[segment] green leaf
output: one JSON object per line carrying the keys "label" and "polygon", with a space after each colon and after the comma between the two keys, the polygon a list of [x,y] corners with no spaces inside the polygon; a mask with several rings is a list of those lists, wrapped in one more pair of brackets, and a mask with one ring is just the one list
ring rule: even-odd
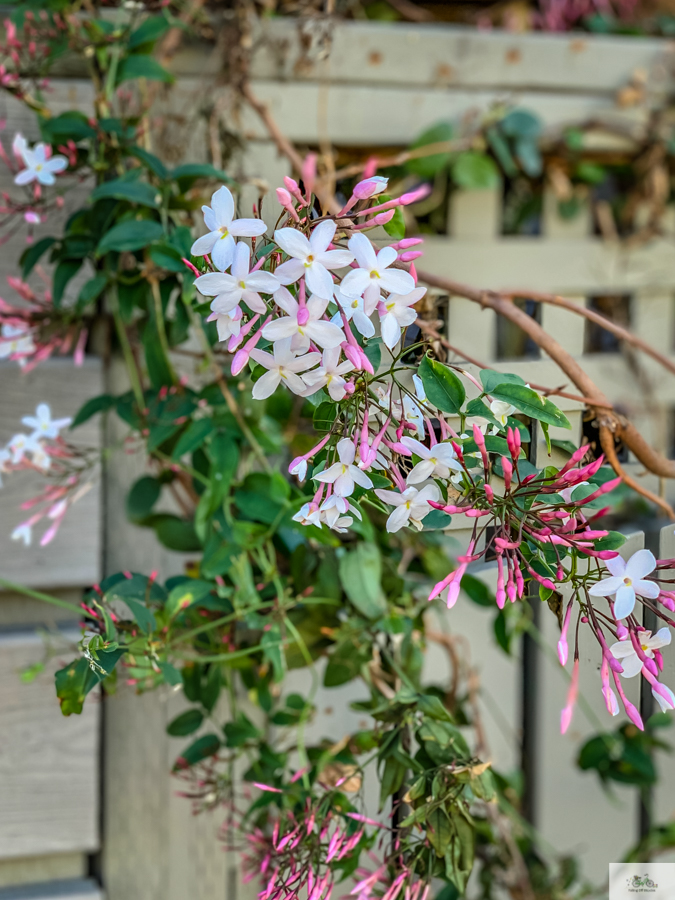
{"label": "green leaf", "polygon": [[204,720],[204,715],[199,709],[194,708],[186,711],[175,718],[167,725],[166,730],[169,735],[176,737],[182,737],[187,736],[195,732],[200,727]]}
{"label": "green leaf", "polygon": [[190,578],[173,588],[169,593],[165,607],[166,614],[171,617],[204,599],[213,589],[213,583]]}
{"label": "green leaf", "polygon": [[56,694],[60,704],[62,715],[67,716],[81,713],[86,695],[99,683],[86,658],[79,658],[55,673]]}
{"label": "green leaf", "polygon": [[76,414],[70,427],[71,430],[83,424],[96,414],[107,411],[115,405],[117,398],[109,394],[101,394],[86,401]]}
{"label": "green leaf", "polygon": [[614,531],[610,531],[606,537],[598,539],[594,543],[594,549],[599,551],[602,550],[617,550],[626,543],[626,537],[621,533]]}
{"label": "green leaf", "polygon": [[493,415],[490,409],[484,401],[478,398],[475,398],[468,403],[465,412],[468,417],[482,417],[501,430],[502,426]]}
{"label": "green leaf", "polygon": [[424,517],[423,521],[424,531],[430,531],[447,528],[451,523],[451,518],[448,514],[441,510],[433,509]]}
{"label": "green leaf", "polygon": [[117,81],[118,85],[128,81],[143,78],[154,81],[159,81],[167,83],[173,83],[174,77],[170,72],[158,63],[155,59],[148,55],[140,53],[127,57],[121,64],[118,70]]}
{"label": "green leaf", "polygon": [[22,267],[22,276],[25,280],[41,258],[56,242],[56,238],[52,237],[45,237],[26,248],[21,255],[19,260]]}
{"label": "green leaf", "polygon": [[595,185],[602,183],[607,178],[607,171],[605,167],[596,163],[585,161],[580,161],[576,166],[573,172],[573,177],[588,183]]}
{"label": "green leaf", "polygon": [[107,276],[103,273],[99,273],[84,284],[81,289],[78,296],[78,305],[80,309],[94,302],[99,297],[106,287],[108,282]]}
{"label": "green leaf", "polygon": [[160,661],[158,664],[166,683],[172,686],[181,685],[183,680],[181,673],[170,663],[166,661]]}
{"label": "green leaf", "polygon": [[142,220],[129,220],[118,223],[105,234],[99,243],[95,253],[99,256],[112,251],[121,252],[133,252],[144,248],[161,237],[163,233],[162,225],[158,222],[151,220],[146,219]]}
{"label": "green leaf", "polygon": [[485,129],[485,136],[496,158],[504,173],[511,178],[515,177],[518,173],[518,169],[512,155],[507,141],[500,131],[493,124]]}
{"label": "green leaf", "polygon": [[128,153],[139,160],[145,168],[149,170],[161,180],[166,180],[168,176],[168,171],[165,165],[158,157],[142,148],[137,146],[132,146],[127,148]]}
{"label": "green leaf", "polygon": [[427,695],[423,694],[418,696],[417,701],[417,706],[420,711],[433,719],[443,721],[452,722],[452,718],[440,699],[435,695]]}
{"label": "green leaf", "polygon": [[459,187],[470,190],[487,189],[495,187],[499,184],[499,171],[492,158],[486,154],[473,151],[467,151],[458,155],[452,166],[452,175],[455,182]]}
{"label": "green leaf", "polygon": [[91,198],[94,202],[105,199],[116,199],[153,208],[157,208],[161,200],[161,196],[156,188],[144,182],[136,180],[116,179],[101,184],[92,191]]}
{"label": "green leaf", "polygon": [[483,581],[470,574],[466,574],[462,577],[461,584],[461,588],[473,602],[480,606],[489,607],[494,608],[496,604],[495,597],[492,591],[487,587]]}
{"label": "green leaf", "polygon": [[256,727],[244,713],[239,712],[234,721],[226,723],[223,728],[226,739],[226,746],[233,748],[243,746],[249,741],[256,741],[262,736],[260,732]]}
{"label": "green leaf", "polygon": [[54,272],[53,279],[53,302],[54,306],[59,307],[67,286],[70,281],[79,271],[82,265],[82,260],[65,259],[58,263]]}
{"label": "green leaf", "polygon": [[151,476],[143,476],[134,483],[127,496],[126,503],[126,515],[133,522],[141,522],[149,517],[153,507],[159,498],[162,488],[161,480]]}
{"label": "green leaf", "polygon": [[525,174],[532,178],[538,177],[541,173],[543,169],[543,160],[538,146],[535,141],[528,139],[519,139],[515,145],[515,150],[516,156]]}
{"label": "green leaf", "polygon": [[571,429],[571,425],[564,413],[555,406],[549,399],[542,396],[527,386],[513,383],[502,383],[493,388],[490,392],[493,398],[507,402],[526,415],[551,425]]}
{"label": "green leaf", "polygon": [[382,567],[380,553],[376,545],[366,542],[357,544],[354,550],[345,553],[339,561],[339,576],[343,587],[353,605],[367,618],[376,619],[386,612],[387,604],[381,585]]}
{"label": "green leaf", "polygon": [[154,263],[158,266],[172,272],[186,272],[187,270],[180,252],[165,241],[154,246],[150,250],[150,256]]}
{"label": "green leaf", "polygon": [[[405,165],[408,170],[423,178],[432,178],[443,169],[447,167],[452,159],[452,152],[448,150],[435,154],[409,159]],[[423,148],[433,144],[450,142],[454,137],[454,126],[447,122],[439,122],[421,134],[410,147],[411,151]]]}
{"label": "green leaf", "polygon": [[154,614],[142,603],[138,600],[131,597],[124,597],[124,601],[127,605],[140,628],[147,636],[151,634],[157,629],[157,623]]}
{"label": "green leaf", "polygon": [[45,140],[51,144],[62,143],[69,139],[76,141],[95,137],[96,131],[91,125],[87,116],[75,110],[69,110],[59,115],[40,120],[40,130]]}
{"label": "green leaf", "polygon": [[181,435],[177,442],[172,454],[172,458],[176,461],[186,454],[190,453],[202,445],[214,428],[213,418],[208,417],[192,421],[185,431]]}
{"label": "green leaf", "polygon": [[535,139],[540,136],[542,129],[542,123],[538,116],[531,112],[523,109],[515,109],[511,111],[501,120],[500,125],[502,131],[510,137],[517,138],[526,138]]}
{"label": "green leaf", "polygon": [[452,830],[449,818],[444,808],[438,807],[430,812],[427,817],[427,838],[434,849],[438,857],[444,856],[446,849],[450,843],[452,836]]}
{"label": "green leaf", "polygon": [[421,378],[428,401],[444,413],[459,413],[466,398],[465,390],[461,380],[451,369],[426,355],[419,365],[418,374]]}
{"label": "green leaf", "polygon": [[406,233],[405,220],[402,207],[399,207],[394,210],[394,214],[390,221],[384,224],[384,229],[387,234],[395,240],[400,240],[404,238]]}
{"label": "green leaf", "polygon": [[181,552],[195,552],[201,549],[201,544],[195,532],[193,523],[169,514],[163,514],[153,517],[152,525],[160,542],[169,549]]}
{"label": "green leaf", "polygon": [[221,742],[217,735],[209,733],[199,738],[186,749],[176,761],[174,766],[174,770],[178,770],[192,766],[204,759],[214,756],[220,750]]}
{"label": "green leaf", "polygon": [[171,26],[170,22],[164,15],[153,15],[145,19],[138,28],[133,31],[129,37],[127,45],[129,49],[133,50],[139,47],[155,43]]}
{"label": "green leaf", "polygon": [[493,388],[501,384],[526,384],[520,376],[509,373],[505,373],[490,369],[482,369],[479,374],[481,382],[486,393],[492,393]]}
{"label": "green leaf", "polygon": [[188,186],[198,179],[204,179],[231,182],[231,180],[225,172],[216,168],[210,164],[206,163],[200,164],[192,163],[179,166],[172,171],[170,175],[171,179],[179,182],[181,186]]}
{"label": "green leaf", "polygon": [[336,419],[338,408],[336,403],[332,401],[323,401],[315,410],[313,416],[313,423],[314,429],[320,432],[325,432],[330,431]]}
{"label": "green leaf", "polygon": [[382,348],[382,339],[374,337],[369,339],[368,339],[364,346],[364,352],[373,367],[375,373],[377,373],[381,364]]}

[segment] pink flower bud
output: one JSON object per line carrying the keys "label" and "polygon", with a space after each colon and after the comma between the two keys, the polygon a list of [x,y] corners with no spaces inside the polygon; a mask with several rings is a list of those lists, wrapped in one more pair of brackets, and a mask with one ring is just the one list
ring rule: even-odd
{"label": "pink flower bud", "polygon": [[249,358],[249,352],[245,349],[242,348],[235,353],[231,365],[231,374],[234,376],[238,375],[244,368],[248,362]]}
{"label": "pink flower bud", "polygon": [[569,627],[573,605],[573,601],[570,601],[567,607],[560,638],[557,645],[558,656],[560,663],[563,667],[565,666],[568,658],[568,648],[567,635]]}
{"label": "pink flower bud", "polygon": [[388,179],[380,176],[373,176],[363,180],[356,185],[353,191],[354,196],[359,200],[364,200],[381,193],[387,188],[388,183]]}
{"label": "pink flower bud", "polygon": [[399,259],[404,262],[411,262],[420,257],[424,255],[422,251],[409,251],[400,254]]}
{"label": "pink flower bud", "polygon": [[430,184],[424,184],[413,191],[403,194],[400,199],[402,205],[409,205],[418,202],[431,194],[432,188]]}
{"label": "pink flower bud", "polygon": [[578,694],[579,668],[579,660],[575,658],[573,668],[572,677],[567,697],[567,702],[565,707],[561,713],[561,734],[565,734],[571,723]]}

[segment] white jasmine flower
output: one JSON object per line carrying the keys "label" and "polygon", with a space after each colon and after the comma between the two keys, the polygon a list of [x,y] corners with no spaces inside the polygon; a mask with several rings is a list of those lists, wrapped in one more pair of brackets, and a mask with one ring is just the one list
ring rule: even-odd
{"label": "white jasmine flower", "polygon": [[235,245],[235,237],[252,237],[262,235],[266,229],[265,223],[258,219],[234,219],[235,206],[233,196],[227,187],[223,186],[211,196],[211,207],[202,207],[205,223],[209,232],[192,243],[191,254],[198,256],[211,255],[214,264],[222,273],[229,267],[234,259]]}
{"label": "white jasmine flower", "polygon": [[42,452],[42,448],[37,438],[33,435],[29,436],[22,433],[18,433],[13,436],[8,443],[7,448],[11,453],[11,460],[14,465],[18,464],[23,460],[24,456],[27,452],[33,453],[38,452]]}
{"label": "white jasmine flower", "polygon": [[68,426],[73,420],[69,417],[52,421],[50,406],[45,403],[40,403],[37,408],[35,416],[29,416],[22,418],[22,423],[28,427],[33,429],[33,438],[41,438],[54,439],[58,437],[60,430]]}
{"label": "white jasmine flower", "polygon": [[[630,639],[617,642],[610,647],[610,651],[615,658],[621,661],[624,677],[629,678],[634,677],[641,672],[643,664]],[[650,631],[639,631],[639,638],[642,650],[647,658],[654,659],[654,650],[671,644],[671,633],[667,627],[662,627],[653,637]]]}
{"label": "white jasmine flower", "polygon": [[426,288],[417,288],[404,295],[396,293],[390,295],[387,299],[380,302],[378,308],[380,317],[382,340],[389,349],[393,349],[401,338],[401,330],[415,322],[418,313],[412,307],[426,294]]}
{"label": "white jasmine flower", "polygon": [[334,493],[339,497],[348,497],[353,493],[356,484],[367,489],[374,487],[371,479],[359,468],[354,463],[356,449],[353,442],[347,437],[338,442],[337,447],[339,462],[335,463],[326,470],[313,477],[317,480],[326,483],[332,483]]}
{"label": "white jasmine flower", "polygon": [[290,338],[292,350],[303,352],[309,349],[311,341],[323,348],[336,348],[346,339],[343,331],[335,324],[322,318],[328,304],[328,300],[312,295],[302,308],[286,288],[282,286],[274,295],[274,302],[288,315],[271,321],[262,331],[264,338],[273,342]]}
{"label": "white jasmine flower", "polygon": [[648,549],[641,549],[631,556],[627,562],[620,557],[608,560],[604,564],[612,575],[591,586],[589,590],[590,595],[607,597],[615,595],[614,608],[614,615],[617,620],[622,619],[631,614],[635,605],[637,595],[656,600],[660,592],[659,586],[655,582],[645,580],[645,576],[651,573],[656,567],[656,560],[653,554]]}
{"label": "white jasmine flower", "polygon": [[309,239],[299,231],[293,228],[278,229],[274,235],[276,243],[291,259],[276,268],[275,273],[280,282],[285,285],[294,283],[304,276],[309,291],[322,299],[329,301],[333,295],[334,285],[329,271],[349,265],[353,260],[353,254],[345,250],[327,250],[336,232],[336,224],[332,221],[324,221],[314,228]]}
{"label": "white jasmine flower", "polygon": [[[340,308],[344,313],[347,320],[352,322],[357,331],[366,338],[374,336],[375,332],[375,327],[371,317],[377,307],[377,298],[373,301],[367,301],[363,296],[348,297],[336,286],[334,291],[336,300]],[[331,321],[338,325],[343,324],[339,310]]]}
{"label": "white jasmine flower", "polygon": [[10,536],[12,540],[19,541],[23,541],[24,546],[28,547],[31,543],[32,539],[32,529],[29,523],[22,523],[13,530]]}
{"label": "white jasmine flower", "polygon": [[415,280],[408,272],[401,269],[391,269],[390,267],[398,258],[397,250],[390,246],[385,246],[377,254],[370,240],[363,233],[357,233],[350,238],[348,245],[360,267],[352,270],[342,279],[341,292],[347,296],[364,296],[367,300],[376,302],[382,290],[395,294],[408,294],[415,289]]}
{"label": "white jasmine flower", "polygon": [[310,368],[322,358],[316,351],[297,358],[290,348],[290,341],[276,341],[273,354],[257,349],[251,351],[251,358],[269,370],[253,386],[252,397],[261,400],[271,396],[282,381],[286,384],[293,393],[301,394],[306,386],[298,374]]}
{"label": "white jasmine flower", "polygon": [[221,343],[233,336],[239,335],[241,328],[241,321],[243,313],[241,308],[237,306],[228,313],[212,312],[206,321],[215,321],[218,333],[218,338]]}
{"label": "white jasmine flower", "polygon": [[26,185],[36,181],[45,186],[50,186],[56,183],[55,175],[65,170],[68,166],[68,160],[62,156],[48,156],[49,151],[47,145],[43,143],[37,143],[31,151],[23,138],[19,141],[15,138],[13,149],[20,149],[20,155],[27,167],[15,176],[14,180],[17,185]]}
{"label": "white jasmine flower", "polygon": [[341,348],[339,346],[324,350],[320,367],[301,376],[311,390],[307,392],[307,397],[326,386],[329,394],[333,400],[338,401],[342,400],[346,394],[346,381],[343,376],[353,370],[353,365],[348,359],[340,363]]}
{"label": "white jasmine flower", "polygon": [[503,426],[506,426],[508,418],[516,411],[515,407],[503,401],[497,400],[493,400],[490,404],[490,410],[495,419]]}
{"label": "white jasmine flower", "polygon": [[408,524],[413,525],[418,531],[423,529],[422,519],[434,509],[428,503],[429,499],[438,502],[442,497],[436,484],[430,484],[419,490],[413,486],[408,486],[403,493],[382,489],[376,489],[374,493],[384,502],[397,508],[387,518],[386,528],[388,532],[395,533]]}
{"label": "white jasmine flower", "polygon": [[31,353],[35,350],[35,345],[27,325],[23,326],[16,326],[5,322],[0,329],[0,359],[8,358],[16,354],[27,355]]}
{"label": "white jasmine flower", "polygon": [[195,281],[195,286],[205,296],[215,297],[211,304],[212,311],[219,313],[230,313],[242,300],[253,311],[263,314],[268,310],[259,293],[273,294],[280,286],[276,277],[270,273],[261,271],[250,272],[250,247],[242,241],[235,245],[231,266],[231,274],[220,272],[207,273],[198,277]]}
{"label": "white jasmine flower", "polygon": [[407,476],[407,484],[412,485],[421,483],[431,477],[438,477],[444,479],[449,478],[451,469],[462,473],[462,468],[456,457],[452,444],[448,442],[438,443],[433,447],[429,448],[417,440],[407,436],[403,436],[400,441],[422,460],[416,464]]}

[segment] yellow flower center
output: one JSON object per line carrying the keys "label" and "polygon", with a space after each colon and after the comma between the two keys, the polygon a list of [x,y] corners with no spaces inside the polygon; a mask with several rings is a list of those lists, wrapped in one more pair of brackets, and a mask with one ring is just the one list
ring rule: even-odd
{"label": "yellow flower center", "polygon": [[246,289],[246,286],[244,281],[243,280],[239,282],[239,286],[242,290]]}
{"label": "yellow flower center", "polygon": [[379,279],[380,277],[380,273],[376,270],[375,269],[370,271],[370,278],[373,279]]}
{"label": "yellow flower center", "polygon": [[643,651],[647,651],[649,649],[647,644],[642,644],[641,647]]}
{"label": "yellow flower center", "polygon": [[218,229],[221,233],[221,239],[225,238],[229,235],[228,229],[226,226],[222,226]]}
{"label": "yellow flower center", "polygon": [[626,577],[623,580],[623,581],[626,586],[630,586],[632,585],[632,581],[630,578]]}
{"label": "yellow flower center", "polygon": [[308,255],[304,263],[305,267],[310,267],[314,261],[314,256],[310,254],[311,255]]}

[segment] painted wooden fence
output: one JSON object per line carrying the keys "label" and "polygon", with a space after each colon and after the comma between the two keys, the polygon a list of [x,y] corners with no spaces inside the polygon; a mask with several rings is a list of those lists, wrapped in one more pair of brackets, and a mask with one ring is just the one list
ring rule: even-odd
{"label": "painted wooden fence", "polygon": [[[6,592],[0,595],[0,883],[7,900],[21,895],[9,885],[34,884],[36,897],[97,895],[88,873],[100,874],[109,900],[235,900],[242,893],[236,860],[224,853],[217,840],[218,813],[194,818],[167,772],[182,743],[165,735],[165,727],[181,704],[175,692],[136,698],[127,688],[100,704],[93,700],[82,719],[60,719],[47,670],[31,684],[22,684],[18,673],[45,653],[35,626],[58,628],[67,642],[73,622]],[[649,107],[618,108],[615,93],[637,76],[654,104],[672,87],[673,46],[667,41],[539,35],[481,34],[463,28],[274,20],[254,34],[253,87],[290,139],[310,146],[403,147],[434,122],[483,112],[495,101],[515,103],[538,113],[551,133],[588,118],[624,129],[621,139],[598,127],[588,138],[598,148],[623,147],[643,134]],[[503,237],[501,191],[455,192],[450,200],[448,233],[427,240],[425,267],[435,273],[487,287],[560,291],[584,304],[597,295],[628,295],[632,327],[655,347],[672,356],[675,331],[673,231],[630,253],[593,235],[588,213],[569,223],[557,218],[551,196],[546,200],[540,236]],[[580,853],[588,876],[602,880],[608,866],[637,835],[638,817],[633,798],[620,790],[613,802],[571,764],[586,733],[610,726],[603,708],[589,646],[582,688],[586,701],[565,739],[558,735],[558,717],[566,689],[566,676],[549,657],[556,640],[554,617],[544,616],[536,715],[535,818],[553,849]],[[185,560],[160,550],[150,536],[125,524],[123,491],[142,470],[141,460],[118,453],[106,469],[103,506],[94,492],[46,553],[23,549],[5,540],[23,490],[12,486],[1,494],[0,576],[51,589],[71,598],[106,571],[159,568],[164,577],[180,570]],[[190,141],[178,150],[161,140],[160,151],[205,159],[214,114],[229,131],[234,123],[248,140],[246,153],[231,166],[274,187],[289,170],[252,112],[233,120],[226,86],[203,91],[222,63],[197,46],[176,57],[179,80],[167,101],[175,131]],[[518,765],[523,687],[521,658],[507,657],[490,644],[490,613],[465,602],[438,619],[438,626],[465,636],[482,677],[481,703],[493,760],[504,769]],[[640,379],[629,372],[621,352],[590,354],[583,320],[564,311],[544,306],[541,321],[579,359],[612,401],[618,401],[655,442],[665,445],[668,420],[675,405],[675,387],[647,360],[640,360]],[[0,440],[6,440],[37,401],[48,400],[59,415],[72,414],[85,397],[99,392],[100,366],[92,359],[83,371],[57,361],[23,378],[13,367],[0,367]],[[498,359],[498,327],[494,314],[458,298],[445,298],[449,340],[486,364],[518,372],[528,381],[559,386],[564,379],[548,359]],[[312,734],[339,736],[355,726],[346,707],[349,690],[322,691]],[[53,82],[53,96],[60,107],[90,108],[91,90],[76,74]],[[9,130],[35,136],[35,124],[13,100],[3,100]],[[675,814],[675,786],[666,780],[656,800],[660,819]],[[582,414],[578,403],[562,402],[579,440]],[[667,526],[660,537],[664,555],[675,556],[674,528]],[[5,246],[0,272],[9,275],[18,245]],[[121,376],[115,363],[104,375],[109,389],[119,389]],[[444,671],[445,660],[434,651],[427,662],[435,677]],[[114,447],[124,432],[111,422],[105,443]],[[645,403],[644,385],[658,385],[658,399]],[[243,188],[245,204],[257,196],[257,185]],[[636,533],[624,549],[631,553],[644,539]],[[95,428],[80,432],[83,441],[97,441]],[[668,659],[667,679],[675,682],[675,660]],[[273,196],[267,199],[266,215],[276,219]],[[495,573],[487,567],[478,575],[490,583]]]}

